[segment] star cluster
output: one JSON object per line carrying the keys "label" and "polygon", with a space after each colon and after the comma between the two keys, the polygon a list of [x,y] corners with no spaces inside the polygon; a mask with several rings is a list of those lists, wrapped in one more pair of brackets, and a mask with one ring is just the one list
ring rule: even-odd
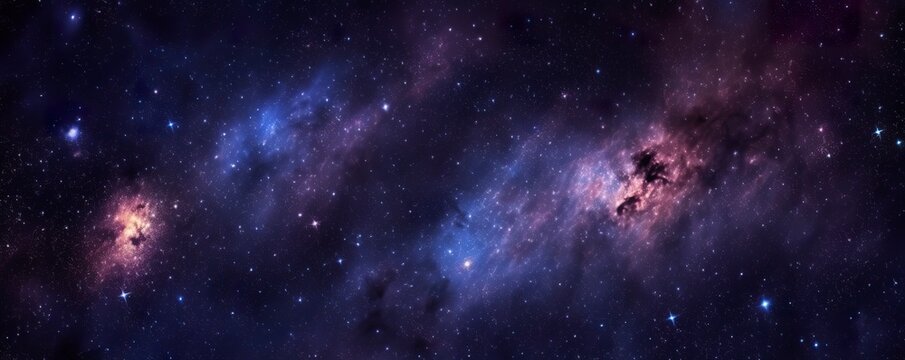
{"label": "star cluster", "polygon": [[1,6],[0,167],[1,358],[895,358],[904,352],[902,280],[905,276],[905,169],[905,106],[900,98],[905,77],[905,7],[892,1],[826,2],[744,1],[584,2],[190,2],[12,3]]}

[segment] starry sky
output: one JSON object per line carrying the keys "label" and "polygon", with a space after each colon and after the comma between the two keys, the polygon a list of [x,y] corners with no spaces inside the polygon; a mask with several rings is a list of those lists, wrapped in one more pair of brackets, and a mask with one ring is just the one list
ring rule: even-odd
{"label": "starry sky", "polygon": [[896,358],[905,352],[905,145],[905,3],[872,0],[812,1],[355,1],[296,2],[12,1],[0,5],[0,299],[0,358],[155,359],[294,358],[392,359],[399,358],[834,358]]}

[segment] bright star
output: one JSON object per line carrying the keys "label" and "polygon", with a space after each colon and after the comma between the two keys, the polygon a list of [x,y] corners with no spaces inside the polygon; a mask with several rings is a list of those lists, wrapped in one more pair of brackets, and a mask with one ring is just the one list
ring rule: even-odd
{"label": "bright star", "polygon": [[182,303],[184,300],[183,296],[178,296],[177,301],[178,299],[178,302]]}
{"label": "bright star", "polygon": [[765,310],[769,310],[771,303],[770,301],[766,299],[762,299],[762,300],[760,303],[760,307]]}
{"label": "bright star", "polygon": [[69,140],[75,140],[78,138],[79,134],[80,133],[78,128],[76,127],[72,127],[67,131],[66,136]]}
{"label": "bright star", "polygon": [[123,291],[125,290],[121,290],[121,292],[119,295],[119,297],[123,299],[123,301],[127,301],[128,296],[132,293],[128,292]]}
{"label": "bright star", "polygon": [[389,107],[389,104],[385,103],[382,106],[382,110],[384,111],[388,111]]}
{"label": "bright star", "polygon": [[668,318],[667,316],[667,320],[671,322],[674,327],[676,324],[676,320],[678,316],[670,312]]}
{"label": "bright star", "polygon": [[311,224],[311,226],[316,228],[318,227],[320,223],[316,220],[313,220]]}
{"label": "bright star", "polygon": [[469,269],[472,265],[472,261],[470,259],[466,259],[463,263],[463,267],[467,269]]}
{"label": "bright star", "polygon": [[169,121],[167,125],[172,131],[175,127],[175,123],[173,121]]}
{"label": "bright star", "polygon": [[875,127],[874,134],[874,135],[878,137],[878,138],[881,137],[882,132],[886,130],[880,129]]}

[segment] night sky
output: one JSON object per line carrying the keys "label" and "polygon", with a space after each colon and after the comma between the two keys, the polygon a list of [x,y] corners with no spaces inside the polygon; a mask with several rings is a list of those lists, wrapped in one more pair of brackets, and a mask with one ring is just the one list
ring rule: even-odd
{"label": "night sky", "polygon": [[903,358],[905,351],[905,28],[905,2],[863,0],[809,2],[704,0],[700,1],[272,2],[106,1],[89,4],[6,0],[0,7],[0,331],[0,359],[77,358],[81,359],[432,358],[804,359]]}

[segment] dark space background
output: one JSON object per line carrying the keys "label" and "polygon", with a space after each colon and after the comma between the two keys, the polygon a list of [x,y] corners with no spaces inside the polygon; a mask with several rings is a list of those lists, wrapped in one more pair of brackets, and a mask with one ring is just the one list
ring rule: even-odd
{"label": "dark space background", "polygon": [[905,352],[905,215],[905,101],[905,4],[893,1],[701,1],[271,2],[105,1],[93,3],[5,1],[0,8],[0,359],[443,358],[901,358]]}

